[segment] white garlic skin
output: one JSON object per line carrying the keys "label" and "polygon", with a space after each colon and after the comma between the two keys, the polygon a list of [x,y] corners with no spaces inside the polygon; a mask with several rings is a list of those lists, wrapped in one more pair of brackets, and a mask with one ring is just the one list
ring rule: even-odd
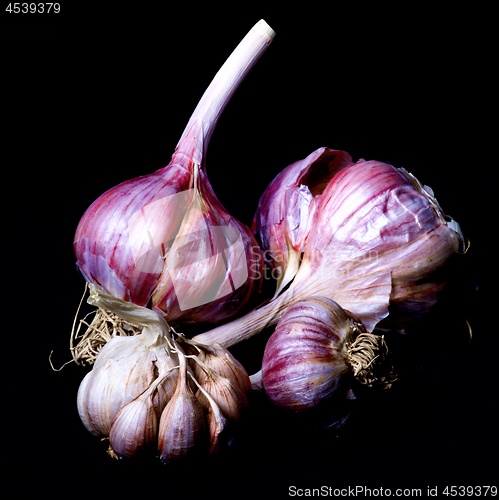
{"label": "white garlic skin", "polygon": [[158,445],[159,459],[164,463],[171,463],[206,454],[208,450],[208,437],[205,418],[205,411],[199,401],[185,383],[179,379],[179,386],[161,414],[158,433]]}
{"label": "white garlic skin", "polygon": [[140,396],[123,407],[118,413],[112,424],[109,436],[110,447],[113,453],[120,458],[129,458],[134,457],[152,450],[156,443],[158,427],[158,418],[156,409],[153,402],[153,399],[149,394],[144,397]]}
{"label": "white garlic skin", "polygon": [[350,370],[342,354],[342,349],[345,339],[352,329],[353,325],[352,317],[335,302],[325,297],[312,297],[296,303],[287,309],[277,324],[265,347],[262,363],[262,383],[266,394],[271,401],[278,406],[299,412],[313,408],[330,397],[337,391],[344,389],[344,381]]}
{"label": "white garlic skin", "polygon": [[[242,417],[244,411],[249,405],[248,395],[239,388],[237,383],[228,378],[214,372],[209,374],[200,384],[205,391],[211,396],[223,414],[228,420],[237,421]],[[197,395],[200,400],[207,408],[209,403],[206,402],[206,398],[200,390]]]}
{"label": "white garlic skin", "polygon": [[[205,365],[221,376],[228,378],[231,382],[237,386],[240,391],[246,394],[251,390],[251,382],[248,374],[245,368],[233,354],[226,348],[219,344],[215,344],[201,349],[197,356]],[[191,365],[198,381],[202,383],[207,377],[206,371],[201,368],[195,361]]]}
{"label": "white garlic skin", "polygon": [[228,420],[222,413],[216,402],[215,405],[210,405],[206,414],[206,421],[208,429],[210,446],[209,453],[212,455],[217,454],[227,447],[230,436],[228,426]]}
{"label": "white garlic skin", "polygon": [[[98,355],[93,368],[83,379],[78,390],[77,399],[77,406],[79,415],[86,428],[93,434],[99,437],[108,437],[110,432],[113,421],[120,410],[126,405],[148,389],[157,377],[159,367],[174,366],[174,362],[160,345],[151,345],[140,335],[130,337],[114,337],[102,348]],[[173,372],[171,377],[167,377],[154,396],[157,410],[161,410],[171,396],[175,379]]]}

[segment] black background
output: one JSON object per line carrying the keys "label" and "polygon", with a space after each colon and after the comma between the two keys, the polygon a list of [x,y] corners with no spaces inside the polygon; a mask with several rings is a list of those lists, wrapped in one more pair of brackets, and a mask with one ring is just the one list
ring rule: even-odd
{"label": "black background", "polygon": [[[415,488],[458,486],[497,484],[497,385],[497,328],[495,300],[496,257],[494,237],[497,170],[495,125],[497,110],[492,74],[494,63],[489,11],[423,9],[420,3],[397,9],[351,2],[348,7],[329,2],[326,9],[308,2],[278,9],[239,6],[172,9],[147,2],[113,9],[81,2],[63,2],[60,16],[2,15],[2,150],[4,211],[3,334],[3,473],[18,493],[30,489],[53,496],[127,494],[184,495],[185,499],[205,495],[288,498],[288,488],[354,487]],[[128,464],[110,460],[102,444],[85,430],[76,412],[76,392],[86,370],[71,363],[58,372],[52,369],[48,356],[58,368],[70,359],[69,336],[84,284],[75,267],[71,241],[79,219],[90,203],[111,186],[166,165],[195,105],[220,66],[252,26],[262,17],[276,32],[275,40],[236,92],[220,120],[208,149],[207,171],[220,200],[233,215],[249,225],[261,192],[279,170],[322,146],[346,150],[355,158],[378,159],[405,168],[433,189],[445,212],[459,222],[471,245],[449,294],[433,318],[414,337],[393,339],[401,364],[401,381],[393,391],[360,400],[348,425],[338,434],[312,431],[309,426],[286,418],[256,395],[252,417],[244,424],[239,441],[229,455],[202,467],[173,470],[155,463]],[[235,351],[251,365],[250,352],[261,347],[257,341]],[[470,342],[465,319],[474,331]]]}

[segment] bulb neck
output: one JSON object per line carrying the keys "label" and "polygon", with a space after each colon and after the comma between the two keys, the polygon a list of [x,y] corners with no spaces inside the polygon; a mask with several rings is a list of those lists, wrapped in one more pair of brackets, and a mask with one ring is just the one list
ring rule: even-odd
{"label": "bulb neck", "polygon": [[[253,27],[241,41],[218,71],[201,98],[191,116],[177,145],[177,150],[182,151],[191,149],[195,155],[192,160],[196,163],[201,164],[215,127],[223,111],[235,92],[247,75],[269,46],[276,34],[263,19],[256,23]],[[193,138],[192,129],[200,132],[195,138],[196,144],[192,144]]]}

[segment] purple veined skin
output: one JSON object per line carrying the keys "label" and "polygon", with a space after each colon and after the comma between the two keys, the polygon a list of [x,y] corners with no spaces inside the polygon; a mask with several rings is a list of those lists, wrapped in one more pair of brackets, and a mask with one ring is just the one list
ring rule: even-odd
{"label": "purple veined skin", "polygon": [[[300,264],[295,276],[288,286],[267,303],[225,325],[220,325],[193,338],[200,343],[218,342],[226,347],[236,344],[275,324],[289,306],[309,296],[322,296],[331,298],[360,318],[369,333],[380,326],[402,332],[413,322],[423,318],[436,304],[449,279],[448,271],[456,256],[465,252],[465,241],[459,224],[444,213],[430,188],[421,184],[415,177],[404,169],[383,162],[360,160],[336,172],[321,193],[316,195],[315,208],[306,219],[306,239]],[[268,240],[262,251],[280,246],[280,241],[274,242]],[[269,199],[273,203],[280,203],[286,198],[275,195]],[[271,223],[276,209],[267,209]]]}
{"label": "purple veined skin", "polygon": [[150,175],[127,181],[111,189],[90,206],[77,227],[74,245],[78,266],[86,280],[101,287],[109,294],[138,305],[151,307],[163,313],[166,319],[171,321],[214,322],[236,314],[260,288],[263,258],[258,255],[259,247],[250,229],[228,214],[217,198],[204,172],[184,154],[176,153],[169,165]]}
{"label": "purple veined skin", "polygon": [[336,174],[322,193],[315,215],[314,230],[310,234],[295,284],[296,289],[307,288],[310,275],[318,276],[318,288],[359,317],[370,332],[385,318],[384,324],[392,329],[402,331],[412,322],[425,316],[437,302],[449,278],[445,272],[454,256],[464,251],[464,238],[458,223],[444,213],[435,198],[431,188],[424,186],[408,171],[383,162],[361,160]]}
{"label": "purple veined skin", "polygon": [[351,156],[346,152],[323,147],[318,149],[302,160],[295,162],[284,169],[272,180],[260,198],[254,218],[252,227],[265,250],[266,261],[276,279],[276,289],[275,296],[279,294],[294,277],[299,267],[301,259],[311,227],[311,222],[316,208],[318,197],[331,178],[343,168],[353,163]]}
{"label": "purple veined skin", "polygon": [[98,198],[83,215],[77,228],[74,240],[74,250],[78,267],[85,279],[115,297],[140,306],[150,307],[163,315],[167,321],[198,323],[221,321],[239,313],[260,290],[263,278],[263,256],[251,229],[227,213],[214,192],[206,174],[205,153],[219,117],[238,86],[272,41],[275,32],[261,19],[249,32],[232,53],[214,77],[191,116],[168,165],[150,174],[126,181],[110,189]]}
{"label": "purple veined skin", "polygon": [[347,338],[359,324],[350,314],[333,301],[324,297],[309,297],[289,307],[278,322],[265,347],[262,363],[262,377],[263,387],[268,398],[278,406],[296,411],[303,411],[318,406],[322,401],[332,397],[336,393],[346,397],[350,390],[350,368],[343,354],[343,347]]}

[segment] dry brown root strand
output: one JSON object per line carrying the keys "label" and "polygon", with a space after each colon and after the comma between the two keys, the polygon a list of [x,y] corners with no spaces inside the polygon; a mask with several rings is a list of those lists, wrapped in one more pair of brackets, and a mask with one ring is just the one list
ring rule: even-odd
{"label": "dry brown root strand", "polygon": [[[114,313],[98,308],[93,312],[88,314],[78,322],[78,326],[72,330],[70,341],[70,350],[75,363],[83,365],[89,365],[93,364],[101,348],[112,338],[118,336],[132,336],[141,333],[142,328],[127,323]],[[90,323],[86,320],[91,314],[95,315]],[[82,327],[86,327],[85,331],[81,334]]]}
{"label": "dry brown root strand", "polygon": [[346,342],[344,348],[344,353],[348,364],[351,368],[355,379],[363,385],[370,387],[378,387],[384,389],[389,389],[397,379],[394,367],[390,357],[388,348],[383,335],[377,335],[370,333],[364,332],[359,334],[354,338]]}
{"label": "dry brown root strand", "polygon": [[[70,337],[70,351],[73,359],[72,360],[81,365],[92,365],[94,362],[101,348],[112,338],[118,336],[131,336],[141,333],[142,329],[138,327],[125,322],[118,316],[111,312],[101,308],[97,308],[79,320],[77,319],[79,315],[82,303],[88,291],[88,283],[86,283],[85,289],[76,312]],[[93,314],[93,318],[89,323],[88,318]],[[81,330],[86,327],[84,331]]]}

